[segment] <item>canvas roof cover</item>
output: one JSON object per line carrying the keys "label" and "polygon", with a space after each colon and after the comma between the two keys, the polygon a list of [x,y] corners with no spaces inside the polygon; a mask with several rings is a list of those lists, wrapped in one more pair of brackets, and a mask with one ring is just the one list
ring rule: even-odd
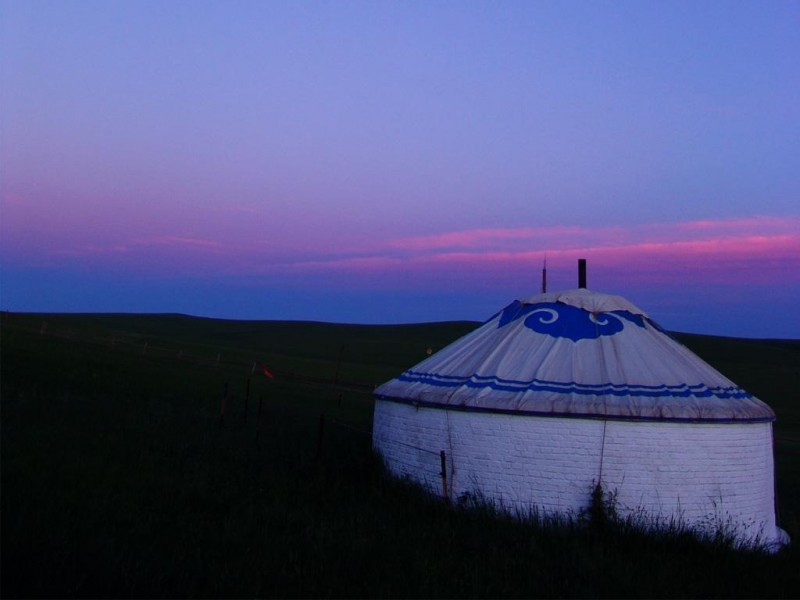
{"label": "canvas roof cover", "polygon": [[775,417],[769,406],[743,390],[667,334],[641,310],[621,297],[579,289],[538,295],[526,300],[513,302],[470,333],[375,390],[376,398],[466,410],[613,419],[717,422],[740,421],[772,421]]}

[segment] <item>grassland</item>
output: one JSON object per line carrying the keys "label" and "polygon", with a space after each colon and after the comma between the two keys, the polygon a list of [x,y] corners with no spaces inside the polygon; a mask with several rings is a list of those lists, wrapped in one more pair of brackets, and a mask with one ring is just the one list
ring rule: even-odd
{"label": "grassland", "polygon": [[[703,544],[678,532],[654,537],[623,526],[598,532],[577,522],[547,523],[514,521],[488,509],[447,506],[407,484],[389,478],[370,450],[371,388],[473,328],[475,323],[447,323],[406,326],[362,326],[313,323],[224,321],[173,315],[32,315],[4,313],[1,318],[2,508],[0,591],[3,597],[794,597],[800,595],[800,555],[795,545],[774,556],[733,551],[724,544]],[[781,526],[800,541],[800,342],[678,336],[698,354],[777,410],[775,437]],[[276,375],[272,380],[261,373],[260,363]],[[224,395],[225,417],[219,419]]]}

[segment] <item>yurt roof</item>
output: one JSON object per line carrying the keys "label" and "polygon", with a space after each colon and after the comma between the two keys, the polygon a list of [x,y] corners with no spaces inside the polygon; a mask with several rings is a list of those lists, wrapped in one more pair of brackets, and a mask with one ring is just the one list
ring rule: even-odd
{"label": "yurt roof", "polygon": [[649,318],[645,312],[623,298],[582,289],[536,295],[525,300],[514,301],[475,330],[376,389],[376,398],[455,409],[536,415],[641,420],[718,422],[775,420],[774,413],[765,403],[746,392],[680,344]]}

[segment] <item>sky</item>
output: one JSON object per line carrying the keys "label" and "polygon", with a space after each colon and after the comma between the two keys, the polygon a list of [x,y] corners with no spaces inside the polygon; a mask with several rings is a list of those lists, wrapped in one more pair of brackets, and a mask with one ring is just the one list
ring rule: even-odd
{"label": "sky", "polygon": [[577,288],[577,259],[588,259],[588,288],[625,297],[669,330],[733,336],[800,338],[800,1],[678,1],[296,1],[0,0],[0,309],[39,312],[174,312],[232,319],[292,319],[356,323],[396,323],[487,319],[512,300],[538,294],[546,256],[549,291]]}

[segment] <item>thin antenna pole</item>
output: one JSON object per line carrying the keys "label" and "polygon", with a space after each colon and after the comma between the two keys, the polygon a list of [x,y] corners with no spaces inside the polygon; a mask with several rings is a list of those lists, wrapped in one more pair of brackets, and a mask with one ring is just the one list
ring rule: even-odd
{"label": "thin antenna pole", "polygon": [[542,274],[542,283],[541,290],[542,294],[546,293],[547,289],[547,275],[546,258],[546,254],[545,252],[544,258]]}

